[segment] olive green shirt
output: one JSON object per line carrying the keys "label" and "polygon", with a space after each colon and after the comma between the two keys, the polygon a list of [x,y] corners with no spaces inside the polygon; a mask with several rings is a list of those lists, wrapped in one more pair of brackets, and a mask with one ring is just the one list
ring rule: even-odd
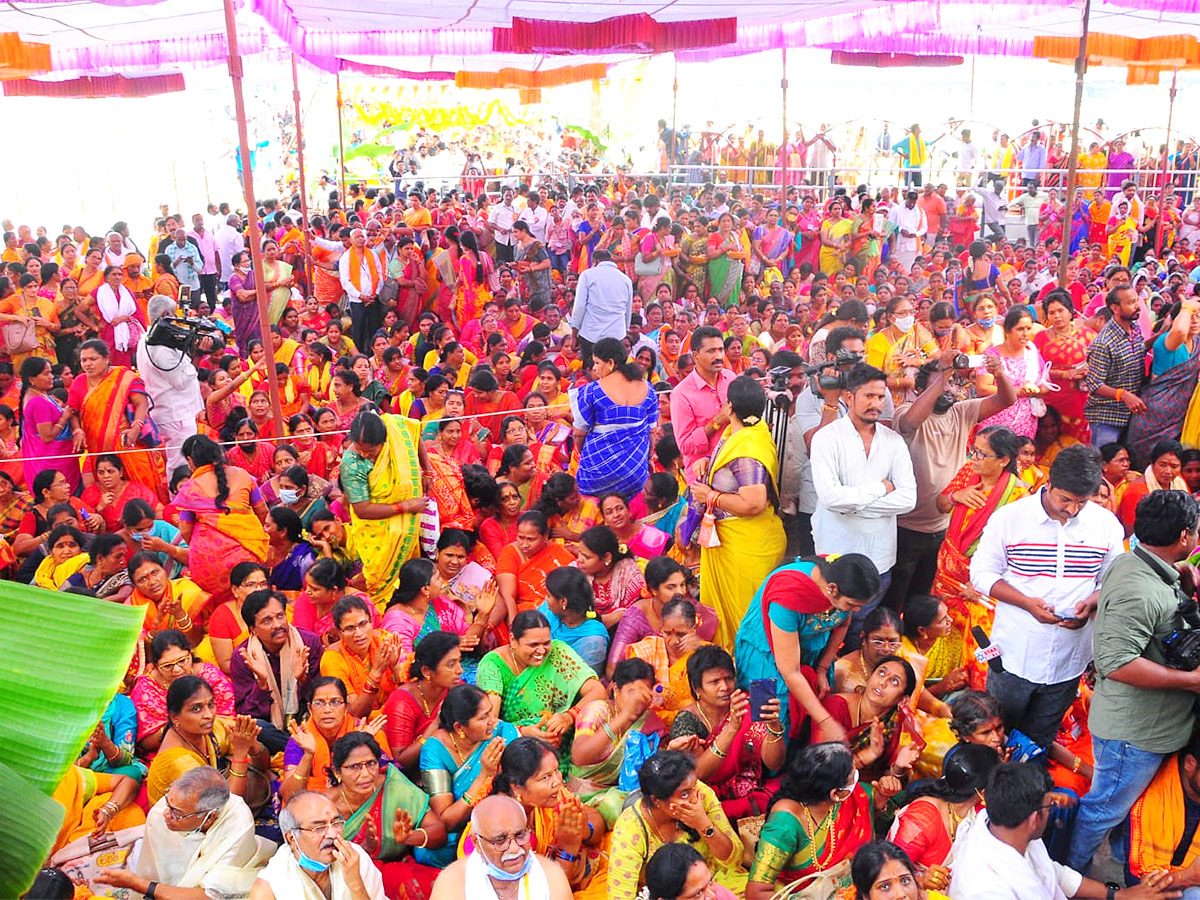
{"label": "olive green shirt", "polygon": [[1127,742],[1146,752],[1169,754],[1185,745],[1193,728],[1195,694],[1188,690],[1139,688],[1107,677],[1139,656],[1164,666],[1162,639],[1185,624],[1177,611],[1179,599],[1173,586],[1179,582],[1179,572],[1148,552],[1149,562],[1138,553],[1128,552],[1115,559],[1102,581],[1094,632],[1094,655],[1097,680],[1089,717],[1090,731],[1101,739]]}

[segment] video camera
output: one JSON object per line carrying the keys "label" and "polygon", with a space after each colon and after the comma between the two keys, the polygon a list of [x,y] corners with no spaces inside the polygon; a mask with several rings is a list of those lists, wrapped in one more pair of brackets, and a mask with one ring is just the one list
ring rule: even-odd
{"label": "video camera", "polygon": [[[190,356],[222,350],[226,345],[225,335],[216,324],[205,318],[193,319],[165,316],[157,319],[151,324],[146,337],[147,346],[159,346],[174,349]],[[212,342],[206,349],[198,346],[206,337]]]}
{"label": "video camera", "polygon": [[818,376],[812,381],[814,393],[829,390],[845,390],[846,372],[855,365],[863,361],[865,354],[847,349],[840,349],[836,352],[834,361],[829,361],[805,367],[806,374]]}
{"label": "video camera", "polygon": [[1200,609],[1194,596],[1189,596],[1176,585],[1176,591],[1179,598],[1177,613],[1189,627],[1175,630],[1162,639],[1162,648],[1167,666],[1184,671],[1193,671],[1200,668]]}

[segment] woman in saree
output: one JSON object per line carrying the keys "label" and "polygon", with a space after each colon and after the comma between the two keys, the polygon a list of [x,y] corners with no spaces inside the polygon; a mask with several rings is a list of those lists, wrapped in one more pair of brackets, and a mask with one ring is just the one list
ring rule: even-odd
{"label": "woman in saree", "polygon": [[1129,266],[1133,241],[1138,233],[1137,218],[1131,214],[1131,207],[1128,201],[1123,198],[1118,200],[1114,208],[1114,213],[1108,221],[1105,231],[1107,235],[1107,255],[1109,259],[1116,257],[1122,266]]}
{"label": "woman in saree", "polygon": [[142,380],[128,367],[111,364],[109,346],[100,340],[90,340],[81,344],[79,354],[82,373],[74,378],[68,396],[68,404],[79,416],[89,454],[95,455],[139,448],[143,452],[123,454],[123,463],[127,477],[152,490],[161,504],[167,501],[165,462],[156,430],[149,419],[150,401]]}
{"label": "woman in saree", "polygon": [[576,232],[576,266],[575,271],[582,272],[594,264],[592,256],[606,230],[603,218],[603,208],[597,203],[589,203],[585,210],[586,218],[580,224]]}
{"label": "woman in saree", "polygon": [[260,774],[269,770],[270,755],[257,738],[261,728],[252,717],[241,715],[228,719],[217,715],[214,690],[197,675],[184,675],[176,679],[167,691],[167,720],[157,754],[149,769],[146,780],[148,802],[153,805],[166,793],[175,777],[187,769],[207,765],[226,773],[231,791],[251,803],[256,799],[248,796],[248,771],[252,766],[255,770],[254,788],[270,789]]}
{"label": "woman in saree", "polygon": [[1183,440],[1194,440],[1200,436],[1200,420],[1191,410],[1191,401],[1200,371],[1200,302],[1189,297],[1174,312],[1170,327],[1154,338],[1151,344],[1150,381],[1139,395],[1147,407],[1142,414],[1131,418],[1126,443],[1135,464],[1144,464],[1153,445],[1161,439],[1183,436]]}
{"label": "woman in saree", "polygon": [[697,778],[695,762],[689,754],[675,750],[661,750],[642,765],[637,778],[642,797],[622,811],[613,828],[610,855],[608,882],[608,900],[635,900],[645,877],[647,863],[662,846],[674,843],[686,843],[699,853],[712,871],[717,883],[742,897],[746,887],[746,870],[741,866],[743,849],[742,841],[724,813],[713,789]]}
{"label": "woman in saree", "polygon": [[448,691],[463,681],[462,654],[458,635],[447,632],[433,632],[425,637],[416,645],[410,666],[404,662],[412,676],[391,693],[383,709],[386,719],[386,732],[397,766],[416,773],[422,744],[437,729],[439,713]]}
{"label": "woman in saree", "polygon": [[986,669],[974,659],[975,643],[970,629],[978,624],[990,633],[992,614],[970,582],[970,563],[991,513],[997,508],[1026,496],[1030,492],[1017,474],[1017,457],[1022,439],[1003,425],[978,430],[969,454],[969,461],[937,498],[938,511],[951,514],[945,537],[938,551],[937,567],[932,594],[943,598],[954,621],[955,642],[960,634],[963,642],[962,659],[967,666],[970,684],[981,688],[986,678]]}
{"label": "woman in saree", "polygon": [[606,526],[598,525],[585,530],[575,548],[575,566],[587,576],[595,595],[596,611],[606,628],[614,627],[623,616],[626,609],[642,596],[645,586],[644,576],[637,562],[621,544],[614,532]]}
{"label": "woman in saree", "polygon": [[396,767],[386,763],[379,743],[367,732],[353,731],[335,740],[330,753],[331,783],[325,794],[345,820],[342,835],[358,844],[369,854],[382,875],[385,895],[390,898],[429,896],[440,870],[416,861],[417,849],[439,849],[446,843],[446,832],[439,817],[429,809],[429,797]]}
{"label": "woman in saree", "polygon": [[[255,561],[243,561],[234,565],[230,572],[230,596],[223,602],[218,601],[208,621],[209,639],[217,666],[225,674],[229,673],[234,647],[245,641],[250,634],[241,617],[240,608],[242,601],[252,593],[269,588],[268,571],[262,563]],[[315,628],[305,627],[315,633],[322,634]]]}
{"label": "woman in saree", "polygon": [[184,441],[183,452],[192,467],[192,475],[180,488],[173,501],[180,517],[179,529],[189,548],[189,567],[191,578],[219,604],[229,599],[231,570],[240,562],[266,563],[269,539],[263,527],[267,514],[267,507],[252,476],[244,470],[228,465],[221,447],[204,435],[195,435]]}
{"label": "woman in saree", "polygon": [[825,220],[821,223],[819,239],[820,244],[819,261],[819,270],[832,278],[837,273],[842,271],[850,251],[853,221],[844,215],[845,205],[841,198],[836,198],[829,203]]}
{"label": "woman in saree", "polygon": [[20,428],[19,446],[24,484],[32,487],[35,478],[40,472],[52,469],[62,473],[69,483],[72,496],[78,491],[81,479],[79,460],[70,456],[83,450],[85,437],[75,410],[64,406],[53,396],[54,378],[51,361],[40,357],[30,357],[21,363],[19,371],[22,392],[15,411],[19,414]]}
{"label": "woman in saree", "polygon": [[134,364],[133,355],[139,340],[145,329],[139,316],[138,305],[132,293],[122,283],[124,272],[119,266],[107,266],[104,271],[103,282],[97,287],[95,295],[96,305],[101,321],[100,339],[109,347],[114,365],[124,367]]}
{"label": "woman in saree", "polygon": [[289,442],[297,450],[297,461],[310,475],[329,481],[336,481],[337,455],[327,444],[317,440],[312,416],[302,413],[292,417],[288,422]]}
{"label": "woman in saree", "polygon": [[1089,204],[1084,200],[1084,188],[1076,188],[1071,207],[1069,241],[1069,253],[1073,256],[1086,249],[1090,225]]}
{"label": "woman in saree", "polygon": [[441,820],[447,832],[446,846],[433,851],[421,851],[417,859],[430,865],[445,866],[455,859],[460,836],[476,804],[490,793],[494,779],[500,769],[501,756],[507,744],[520,736],[513,726],[497,719],[488,696],[476,687],[460,684],[448,690],[437,717],[437,728],[422,740],[420,748],[420,768],[424,789],[430,798],[429,807]]}
{"label": "woman in saree", "polygon": [[539,738],[565,751],[569,748],[569,733],[574,726],[579,709],[587,702],[604,698],[605,692],[593,669],[565,644],[551,639],[548,620],[534,609],[516,615],[510,626],[511,643],[487,653],[481,661],[477,672],[476,685],[490,696],[494,711],[498,717],[517,726],[522,735]]}
{"label": "woman in saree", "polygon": [[494,476],[498,475],[500,466],[506,452],[511,447],[519,445],[525,447],[534,455],[535,461],[540,448],[530,442],[528,427],[522,418],[516,415],[506,415],[500,421],[498,431],[487,452],[486,465],[490,473]]}
{"label": "woman in saree", "polygon": [[372,405],[362,394],[362,384],[356,372],[348,369],[336,369],[331,377],[330,384],[330,408],[336,417],[336,434],[332,438],[339,443],[345,442],[352,423],[363,411],[372,409]]}
{"label": "woman in saree", "polygon": [[[1032,341],[1033,318],[1026,305],[1014,305],[1005,315],[1003,322],[1004,343],[983,350],[985,364],[974,370],[977,396],[988,397],[998,392],[995,371],[1002,369],[1017,390],[1017,401],[982,420],[982,426],[1005,426],[1022,436],[1032,439],[1036,434],[1038,418],[1034,411],[1033,401],[1052,391],[1046,379],[1047,368]],[[988,364],[988,357],[996,357],[1000,365]]]}
{"label": "woman in saree", "polygon": [[598,502],[595,498],[582,495],[573,476],[560,471],[549,475],[544,484],[535,508],[547,516],[552,540],[574,549],[585,531],[599,523],[601,516]]}
{"label": "woman in saree", "polygon": [[[585,803],[599,811],[609,828],[615,822],[629,793],[636,785],[633,776],[647,757],[656,752],[660,739],[665,739],[665,729],[652,710],[656,683],[653,667],[641,659],[625,659],[616,667],[606,699],[592,702],[581,709],[571,750],[568,788]],[[686,749],[692,740],[684,737],[673,749]]]}
{"label": "woman in saree", "polygon": [[139,780],[124,774],[101,772],[77,764],[71,766],[49,796],[64,810],[63,820],[46,857],[51,857],[64,847],[83,837],[99,838],[107,831],[116,831],[145,824],[145,814],[135,802],[139,789]]}
{"label": "woman in saree", "polygon": [[684,286],[683,295],[686,300],[690,289],[693,293],[692,303],[699,303],[701,293],[708,285],[708,264],[707,250],[708,234],[706,225],[700,221],[700,216],[695,216],[691,232],[683,237],[681,243],[681,254],[677,261]]}
{"label": "woman in saree", "polygon": [[921,366],[939,351],[937,341],[916,318],[916,307],[906,294],[891,298],[886,307],[889,325],[877,331],[866,343],[866,363],[884,371],[895,406],[914,400],[916,396],[916,375]]}
{"label": "woman in saree", "polygon": [[1187,491],[1187,484],[1180,476],[1184,447],[1176,440],[1160,440],[1154,444],[1146,458],[1148,463],[1141,477],[1130,484],[1123,494],[1116,512],[1124,527],[1126,538],[1132,535],[1137,505],[1143,497],[1156,490],[1174,490]]}
{"label": "woman in saree", "polygon": [[32,584],[47,590],[56,591],[61,590],[72,576],[84,569],[91,561],[89,554],[83,550],[85,539],[82,532],[70,525],[61,524],[51,530],[46,540],[47,554],[37,567]]}
{"label": "woman in saree", "polygon": [[575,557],[565,546],[550,541],[548,522],[544,514],[538,511],[528,511],[518,518],[516,540],[502,549],[496,564],[496,579],[503,604],[492,611],[491,620],[493,625],[507,618],[511,622],[518,612],[534,609],[545,598],[545,577],[555,568],[572,564]]}
{"label": "woman in saree", "polygon": [[491,258],[479,249],[476,235],[470,231],[466,231],[460,237],[461,253],[458,259],[453,311],[456,328],[461,329],[466,323],[478,318],[485,305],[492,298],[488,285],[488,276],[491,271]]}
{"label": "woman in saree", "polygon": [[275,240],[268,238],[262,242],[262,263],[266,290],[269,296],[269,322],[273,325],[278,324],[291,297],[291,288],[294,280],[292,266],[282,260],[280,254],[280,246]]}
{"label": "woman in saree", "polygon": [[793,250],[793,264],[795,272],[805,262],[809,263],[813,271],[819,270],[820,236],[822,221],[821,213],[813,196],[807,195],[802,198],[800,212],[795,224],[795,238]]}
{"label": "woman in saree", "polygon": [[740,687],[747,691],[752,681],[764,678],[775,679],[781,704],[780,721],[789,736],[794,736],[803,717],[811,717],[815,723],[827,728],[831,717],[817,696],[828,690],[836,654],[848,628],[850,615],[863,607],[880,589],[880,576],[873,562],[862,554],[850,554],[829,558],[815,557],[786,564],[773,572],[763,581],[737,631],[735,654]]}
{"label": "woman in saree", "polygon": [[505,547],[516,541],[524,501],[517,486],[505,480],[499,480],[497,486],[496,513],[482,520],[479,526],[480,541],[497,561]]}
{"label": "woman in saree", "polygon": [[228,676],[211,663],[197,661],[187,637],[178,629],[166,629],[156,634],[150,644],[146,660],[149,665],[145,673],[138,677],[129,695],[136,710],[136,739],[139,756],[144,759],[151,760],[161,744],[168,719],[167,706],[168,691],[173,683],[183,676],[197,676],[203,679],[213,692],[216,714],[225,717],[235,716],[233,685]]}
{"label": "woman in saree", "polygon": [[84,257],[84,263],[76,276],[78,283],[78,291],[81,301],[87,301],[90,306],[94,306],[98,289],[104,282],[104,250],[98,247],[89,249]]}
{"label": "woman in saree", "polygon": [[902,787],[898,779],[889,776],[870,786],[860,782],[851,751],[842,743],[817,743],[804,748],[793,758],[761,831],[745,894],[746,900],[768,900],[779,887],[812,875],[820,875],[826,889],[846,887],[850,882],[850,862],[856,852],[873,838],[875,813]]}
{"label": "woman in saree", "polygon": [[290,735],[284,751],[283,766],[284,773],[279,788],[281,801],[285,803],[296,793],[303,790],[325,791],[330,785],[328,772],[331,764],[331,748],[338,739],[353,731],[360,731],[372,736],[386,754],[390,752],[387,742],[380,732],[384,723],[383,716],[375,716],[370,721],[350,715],[347,706],[347,688],[337,676],[320,675],[311,679],[305,688],[303,702],[306,719],[289,719],[288,728]]}
{"label": "woman in saree", "polygon": [[[792,235],[779,221],[779,209],[769,208],[766,214],[766,224],[756,227],[752,243],[753,251],[763,267],[763,280],[771,279],[780,281],[785,278],[790,270],[791,252],[793,240]],[[767,272],[775,269],[775,276],[768,276]]]}
{"label": "woman in saree", "polygon": [[88,549],[91,562],[69,577],[64,584],[64,589],[77,589],[88,591],[98,599],[122,602],[134,591],[126,567],[126,548],[124,540],[117,534],[101,534],[93,537],[91,545]]}
{"label": "woman in saree", "polygon": [[365,410],[355,417],[349,428],[348,445],[341,462],[341,480],[346,500],[351,506],[351,523],[355,552],[363,561],[363,577],[372,600],[379,608],[390,599],[399,582],[401,566],[419,552],[420,515],[426,508],[425,492],[433,481],[426,451],[418,436],[419,425],[414,420],[391,414],[380,415]]}
{"label": "woman in saree", "polygon": [[122,529],[121,512],[133,500],[142,500],[150,504],[157,516],[161,516],[163,507],[157,495],[148,487],[127,478],[123,460],[130,458],[111,453],[104,453],[96,456],[94,462],[95,482],[84,489],[80,499],[90,508],[94,509],[101,516],[107,531],[114,533]]}
{"label": "woman in saree", "polygon": [[745,259],[741,236],[734,228],[734,218],[731,213],[726,212],[719,217],[717,231],[709,235],[706,247],[706,254],[708,261],[707,271],[711,294],[724,310],[740,304]]}
{"label": "woman in saree", "polygon": [[269,541],[266,564],[270,570],[270,584],[273,589],[287,593],[291,599],[304,587],[304,575],[317,559],[312,545],[303,538],[303,527],[300,517],[289,507],[278,505],[270,508],[263,524]]}
{"label": "woman in saree", "polygon": [[1050,364],[1050,382],[1059,388],[1044,397],[1047,406],[1057,410],[1062,422],[1062,432],[1082,443],[1090,443],[1090,428],[1083,411],[1087,396],[1082,386],[1087,369],[1087,349],[1096,334],[1081,321],[1076,319],[1076,311],[1068,293],[1057,289],[1048,293],[1041,303],[1047,327],[1035,336],[1033,342],[1044,361]]}
{"label": "woman in saree", "polygon": [[733,659],[720,647],[705,646],[691,652],[686,666],[688,683],[693,702],[676,715],[671,726],[671,746],[677,746],[680,739],[692,738],[691,746],[679,746],[695,757],[697,777],[712,786],[726,815],[732,820],[764,813],[780,781],[768,775],[783,768],[786,750],[785,735],[779,720],[780,701],[776,696],[764,703],[756,716],[750,715],[748,694],[737,689]]}
{"label": "woman in saree", "polygon": [[55,340],[55,347],[58,360],[68,365],[74,370],[78,370],[78,356],[77,352],[81,337],[89,333],[99,333],[99,326],[92,314],[93,300],[80,295],[77,279],[69,276],[62,279],[58,297],[55,306],[61,329]]}
{"label": "woman in saree", "polygon": [[756,380],[741,375],[728,385],[730,423],[715,449],[705,471],[696,472],[699,477],[691,488],[695,517],[706,507],[714,511],[719,547],[700,547],[701,579],[710,602],[718,612],[719,622],[716,643],[727,648],[733,646],[735,633],[754,594],[782,557],[786,546],[782,523],[776,512],[778,460],[774,440],[762,418],[766,401],[765,390]]}
{"label": "woman in saree", "polygon": [[455,458],[455,449],[462,440],[463,434],[462,422],[455,419],[442,419],[437,424],[438,437],[435,441],[425,445],[433,478],[430,492],[436,504],[441,527],[473,531],[476,524],[476,514],[467,495],[460,463]]}
{"label": "woman in saree", "polygon": [[1110,499],[1109,508],[1115,512],[1118,508],[1125,492],[1131,484],[1141,478],[1141,473],[1133,470],[1129,452],[1123,443],[1112,442],[1101,447],[1102,467],[1102,474],[1110,489]]}
{"label": "woman in saree", "polygon": [[873,280],[874,270],[879,266],[881,254],[879,243],[884,237],[874,230],[875,200],[865,195],[861,202],[860,209],[852,222],[849,258],[855,265],[859,279]]}
{"label": "woman in saree", "polygon": [[550,572],[546,580],[546,600],[536,608],[550,623],[552,640],[562,641],[574,651],[599,674],[603,674],[609,639],[608,630],[600,620],[595,609],[595,595],[586,575],[577,568],[563,567]]}
{"label": "woman in saree", "polygon": [[75,764],[96,772],[124,775],[134,779],[140,784],[146,774],[147,766],[134,756],[138,721],[133,701],[126,694],[116,693],[109,702],[101,716],[100,720],[85,744]]}
{"label": "woman in saree", "polygon": [[946,602],[938,597],[913,594],[906,601],[902,621],[901,655],[911,663],[924,683],[926,692],[940,700],[944,700],[967,686],[967,670],[964,664],[962,650],[962,635],[956,631]]}

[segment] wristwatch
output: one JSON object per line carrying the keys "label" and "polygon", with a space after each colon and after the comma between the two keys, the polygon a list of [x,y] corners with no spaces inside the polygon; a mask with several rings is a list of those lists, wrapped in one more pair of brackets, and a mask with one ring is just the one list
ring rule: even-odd
{"label": "wristwatch", "polygon": [[710,825],[703,833],[705,838],[710,838],[714,835],[716,830],[715,826]]}
{"label": "wristwatch", "polygon": [[1116,882],[1106,882],[1106,900],[1115,900],[1118,891],[1122,889],[1122,885]]}

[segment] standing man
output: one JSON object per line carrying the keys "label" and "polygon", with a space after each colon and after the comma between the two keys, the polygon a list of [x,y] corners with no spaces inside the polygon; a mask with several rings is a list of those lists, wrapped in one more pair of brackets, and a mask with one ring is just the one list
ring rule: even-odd
{"label": "standing man", "polygon": [[1036,179],[1024,179],[1025,192],[1019,195],[1009,203],[1010,208],[1022,210],[1027,233],[1028,246],[1032,249],[1036,249],[1039,234],[1040,208],[1044,199],[1038,192],[1038,185]]}
{"label": "standing man", "polygon": [[1077,695],[1078,680],[1092,658],[1092,618],[1096,609],[1100,579],[1123,549],[1124,530],[1112,512],[1090,501],[1102,479],[1099,451],[1085,445],[1072,445],[1059,453],[1051,466],[1048,484],[1035,494],[993,510],[970,564],[971,582],[977,590],[997,601],[991,641],[1001,649],[1003,666],[992,666],[987,682],[988,691],[1000,702],[1007,728],[1020,730],[1043,747],[1050,747],[1064,714]]}
{"label": "standing man", "polygon": [[854,614],[845,640],[852,650],[857,647],[863,619],[878,605],[890,582],[897,555],[896,516],[912,511],[917,501],[916,483],[908,447],[898,433],[880,423],[888,390],[884,372],[860,362],[846,374],[843,395],[848,414],[819,429],[811,439],[811,469],[818,503],[812,520],[816,554],[862,553],[872,559],[881,575],[880,593]]}
{"label": "standing man", "polygon": [[219,286],[223,291],[226,287],[234,269],[232,260],[235,254],[244,251],[246,247],[245,240],[240,230],[241,222],[240,217],[236,214],[230,214],[220,226],[214,230],[214,238],[216,245],[216,251],[220,265]]}
{"label": "standing man", "polygon": [[1006,238],[1004,223],[1007,206],[1004,199],[1004,183],[1003,178],[985,175],[976,190],[976,194],[979,198],[982,211],[982,222],[986,237],[994,242]]}
{"label": "standing man", "polygon": [[[1189,626],[1180,611],[1195,589],[1195,568],[1183,563],[1196,547],[1200,510],[1195,499],[1185,491],[1163,490],[1146,495],[1137,506],[1134,527],[1139,546],[1115,560],[1100,592],[1095,629],[1096,684],[1089,715],[1095,759],[1091,788],[1081,800],[1067,864],[1084,872],[1107,831],[1124,820],[1136,800],[1148,786],[1165,758],[1187,744],[1195,723],[1196,694],[1200,693],[1200,671],[1168,667],[1162,639]],[[1187,579],[1181,587],[1181,571]]]}
{"label": "standing man", "polygon": [[1042,170],[1046,169],[1047,153],[1045,145],[1041,143],[1041,132],[1034,130],[1030,136],[1030,144],[1020,152],[1019,156],[1022,172],[1022,185],[1027,188],[1033,185],[1035,193],[1042,180]]}
{"label": "standing man", "polygon": [[958,153],[957,177],[956,182],[958,187],[970,187],[978,164],[979,156],[978,146],[971,141],[971,129],[963,129],[960,133],[960,142]]}
{"label": "standing man", "polygon": [[350,232],[351,247],[338,258],[339,279],[348,300],[347,308],[351,318],[352,326],[351,338],[356,347],[370,348],[370,337],[382,326],[382,313],[378,298],[378,292],[383,280],[383,265],[374,250],[366,247],[366,232],[359,227]]}
{"label": "standing man", "polygon": [[514,257],[513,238],[512,228],[519,216],[513,205],[514,190],[506,186],[502,192],[501,202],[492,207],[487,220],[493,234],[496,256],[496,262],[500,264],[511,263]]}
{"label": "standing man", "polygon": [[[919,193],[915,190],[907,190],[904,204],[893,205],[889,213],[889,220],[897,227],[894,257],[901,266],[902,274],[909,275],[917,255],[921,250],[924,237],[930,230],[925,212],[917,203]],[[943,201],[941,208],[946,209]]]}
{"label": "standing man", "polygon": [[921,130],[919,124],[912,124],[909,135],[891,147],[891,152],[900,157],[900,163],[906,187],[921,187],[923,178],[922,169],[928,158],[928,145],[921,136]]}
{"label": "standing man", "polygon": [[707,325],[696,328],[690,339],[690,347],[696,368],[679,383],[671,393],[671,417],[677,446],[682,455],[686,478],[690,481],[694,478],[691,468],[697,459],[709,458],[730,418],[730,412],[727,402],[728,387],[736,376],[724,367],[725,357],[724,341],[721,333],[716,327]]}
{"label": "standing man", "polygon": [[204,263],[197,245],[189,240],[187,232],[181,227],[175,231],[173,240],[162,251],[170,259],[174,273],[181,286],[189,286],[193,294],[199,294],[201,287],[200,273]]}
{"label": "standing man", "polygon": [[200,251],[202,259],[202,265],[199,272],[201,289],[208,301],[210,310],[217,310],[217,298],[220,269],[216,242],[212,232],[205,225],[205,220],[202,214],[197,213],[192,216],[193,228],[189,236],[194,240]]}
{"label": "standing man", "polygon": [[1092,444],[1098,447],[1120,440],[1127,428],[1132,415],[1144,413],[1146,406],[1138,395],[1145,380],[1145,344],[1139,322],[1140,306],[1137,294],[1128,284],[1121,283],[1111,289],[1105,297],[1105,304],[1112,316],[1088,348],[1087,369],[1084,385],[1088,395],[1084,411],[1091,428]]}
{"label": "standing man", "polygon": [[633,283],[612,260],[611,252],[597,249],[593,254],[593,265],[579,275],[570,321],[571,329],[579,348],[584,370],[590,370],[592,363],[591,349],[594,343],[605,337],[611,337],[620,340],[628,333],[632,312]]}
{"label": "standing man", "polygon": [[924,186],[922,196],[918,199],[917,203],[926,218],[926,233],[923,240],[925,251],[931,250],[933,245],[938,239],[940,234],[947,229],[948,220],[947,207],[944,197],[935,190],[935,186],[931,183]]}

